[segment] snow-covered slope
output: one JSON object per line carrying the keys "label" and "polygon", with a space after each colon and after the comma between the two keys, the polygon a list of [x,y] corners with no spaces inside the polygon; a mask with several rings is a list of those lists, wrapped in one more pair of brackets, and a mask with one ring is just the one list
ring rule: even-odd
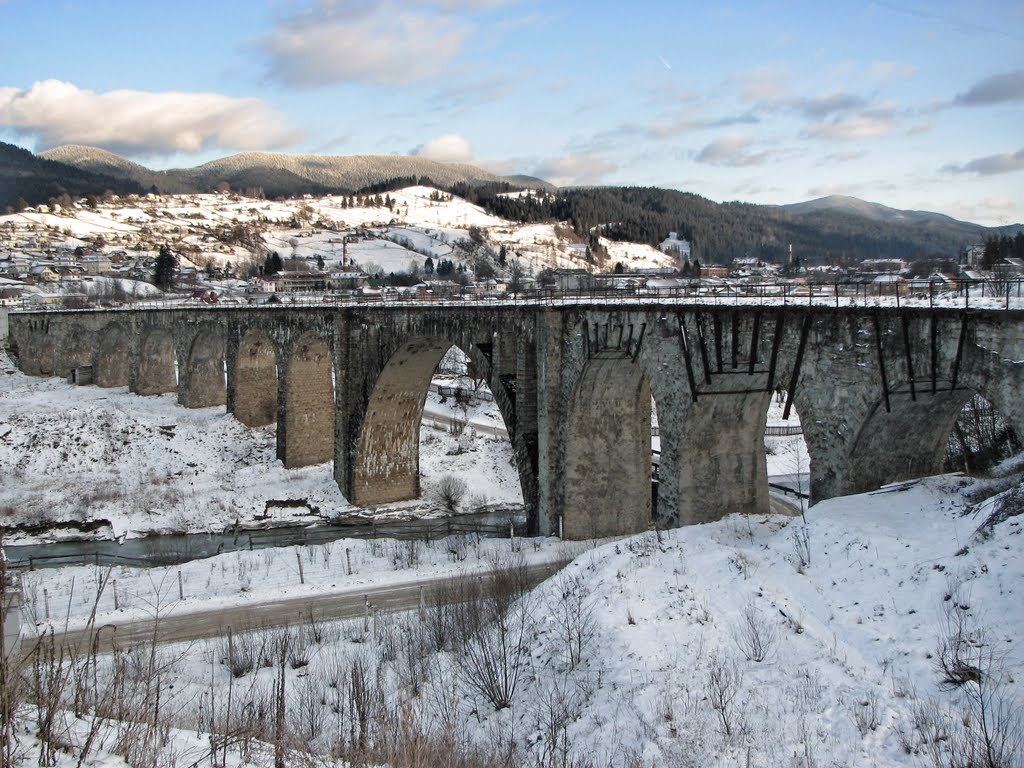
{"label": "snow-covered slope", "polygon": [[[331,704],[337,672],[361,665],[379,698],[373,728],[381,728],[391,712],[437,740],[453,732],[457,743],[493,755],[499,743],[517,765],[761,767],[954,765],[946,753],[978,729],[978,694],[984,692],[989,727],[1005,735],[1021,723],[1024,558],[1020,558],[1022,491],[1016,487],[971,508],[981,486],[954,475],[820,503],[805,518],[731,516],[719,522],[591,544],[561,572],[527,595],[504,627],[525,621],[524,640],[505,651],[518,665],[510,706],[497,711],[473,684],[469,658],[423,641],[437,620],[435,610],[375,618],[370,632],[361,620],[326,630],[286,675],[295,734],[310,717],[321,725],[302,742],[319,750],[346,743],[352,712]],[[410,548],[403,543],[337,542],[327,546],[288,551],[238,552],[185,566],[186,599],[178,600],[174,569],[96,571],[88,567],[33,573],[29,590],[36,613],[44,589],[78,627],[92,612],[93,596],[73,587],[114,578],[123,605],[116,610],[109,587],[98,602],[97,624],[131,615],[178,613],[272,597],[349,591],[480,567],[482,560],[507,562],[508,541],[490,545],[461,561],[450,556],[461,545],[444,541]],[[223,700],[232,681],[241,707],[262,701],[277,671],[259,669],[231,678],[224,640],[170,648],[161,675],[174,725],[185,729],[201,720],[196,701]],[[531,561],[548,556],[553,542],[522,546]],[[353,552],[354,577],[339,576],[342,547]],[[1007,519],[989,528],[982,524],[1000,506]],[[317,679],[324,694],[302,699]],[[306,561],[305,584],[295,566],[296,556]],[[998,765],[1019,767],[1020,753]],[[268,751],[251,765],[271,765]],[[959,686],[948,681],[950,669],[962,678]],[[393,739],[383,729],[369,739]]]}

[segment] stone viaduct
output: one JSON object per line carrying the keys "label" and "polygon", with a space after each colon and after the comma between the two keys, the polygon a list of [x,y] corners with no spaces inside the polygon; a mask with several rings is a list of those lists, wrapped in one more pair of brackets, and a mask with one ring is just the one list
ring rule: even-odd
{"label": "stone viaduct", "polygon": [[[419,495],[419,426],[428,385],[441,356],[454,344],[466,352],[486,377],[511,437],[531,531],[557,532],[561,518],[565,538],[586,538],[704,522],[732,513],[766,513],[768,502],[763,436],[769,400],[780,383],[801,417],[810,460],[812,502],[940,471],[948,434],[967,398],[980,392],[1024,435],[1024,313],[1007,311],[648,304],[625,306],[598,303],[576,306],[446,305],[153,309],[11,313],[11,346],[25,374],[65,377],[71,369],[92,366],[94,384],[146,395],[175,392],[182,407],[223,406],[246,426],[277,423],[277,455],[287,468],[333,461],[334,477],[351,503],[370,507]],[[652,394],[662,434],[657,516],[651,511],[649,426]]]}

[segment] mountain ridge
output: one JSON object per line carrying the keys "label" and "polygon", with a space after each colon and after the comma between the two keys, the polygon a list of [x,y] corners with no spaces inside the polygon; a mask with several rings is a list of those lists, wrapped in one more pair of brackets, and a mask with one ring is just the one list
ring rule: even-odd
{"label": "mountain ridge", "polygon": [[[1024,225],[987,227],[934,212],[901,210],[853,197],[834,195],[786,205],[763,205],[739,202],[717,203],[692,192],[644,187],[595,187],[557,188],[542,180],[524,176],[499,176],[468,164],[448,164],[406,155],[364,155],[342,156],[256,152],[237,153],[190,168],[153,170],[100,148],[68,144],[36,155],[12,145],[0,143],[0,210],[21,200],[34,205],[65,194],[139,193],[186,194],[217,191],[225,185],[244,194],[278,198],[385,191],[422,182],[459,195],[510,221],[568,221],[582,238],[588,238],[597,226],[609,237],[657,245],[672,230],[678,231],[694,242],[694,256],[705,262],[726,263],[741,256],[784,262],[790,246],[805,263],[843,263],[850,259],[877,257],[956,259],[967,246],[983,244],[987,237],[1021,231]],[[557,194],[523,199],[503,195],[509,188],[534,188]]]}
{"label": "mountain ridge", "polygon": [[[364,188],[405,177],[428,178],[437,184],[447,186],[462,183],[474,185],[508,183],[545,189],[555,189],[552,185],[537,179],[532,185],[522,177],[502,177],[469,164],[443,163],[425,158],[405,155],[329,155],[244,152],[215,159],[197,166],[156,171],[126,160],[104,150],[81,145],[65,145],[43,152],[39,156],[83,169],[122,175],[162,193],[175,194],[214,191],[219,184],[228,183],[234,190],[259,186],[268,197],[289,197],[305,194],[354,193]],[[264,176],[268,183],[259,183]]]}

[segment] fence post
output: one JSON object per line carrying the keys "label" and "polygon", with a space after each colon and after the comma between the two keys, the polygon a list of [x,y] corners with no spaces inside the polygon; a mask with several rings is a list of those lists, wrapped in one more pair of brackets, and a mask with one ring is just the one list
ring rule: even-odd
{"label": "fence post", "polygon": [[179,589],[179,599],[182,600],[184,599],[183,590],[183,582],[182,573],[180,569],[177,572],[178,583]]}
{"label": "fence post", "polygon": [[297,560],[300,579],[300,584],[304,584],[304,572],[302,563],[301,558],[301,553],[299,549],[296,549],[295,552]]}

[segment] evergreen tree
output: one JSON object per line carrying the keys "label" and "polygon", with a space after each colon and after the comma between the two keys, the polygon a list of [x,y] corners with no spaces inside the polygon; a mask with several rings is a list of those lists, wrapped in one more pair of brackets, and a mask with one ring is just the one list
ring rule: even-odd
{"label": "evergreen tree", "polygon": [[168,290],[172,287],[175,277],[178,265],[177,257],[167,244],[161,246],[156,263],[154,281],[156,286],[162,290]]}
{"label": "evergreen tree", "polygon": [[283,269],[283,261],[279,253],[275,251],[266,257],[263,270],[263,275],[269,277],[275,275]]}

